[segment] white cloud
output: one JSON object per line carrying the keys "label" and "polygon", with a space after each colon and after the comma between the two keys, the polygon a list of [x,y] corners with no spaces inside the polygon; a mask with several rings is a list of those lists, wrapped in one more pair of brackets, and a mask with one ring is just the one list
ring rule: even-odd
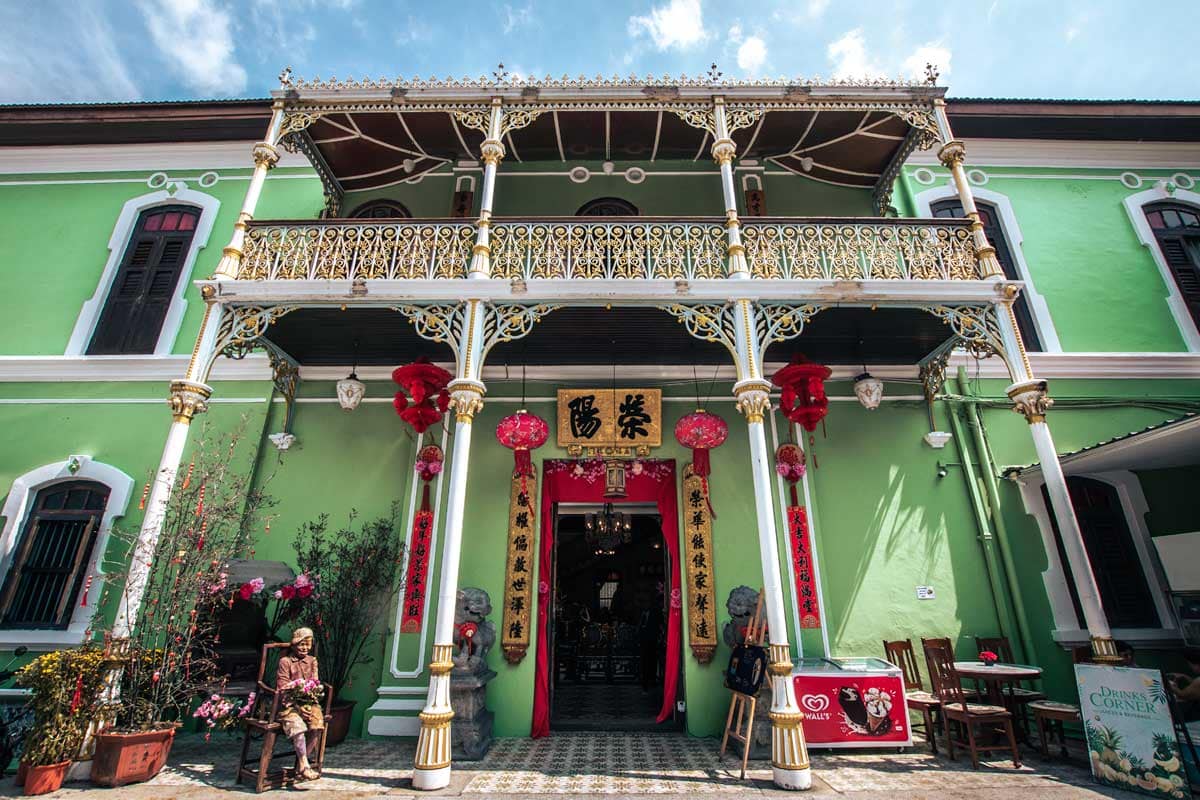
{"label": "white cloud", "polygon": [[807,16],[811,19],[817,19],[822,16],[829,5],[829,0],[808,0],[805,9]]}
{"label": "white cloud", "polygon": [[434,34],[432,27],[421,19],[410,14],[403,29],[397,33],[395,39],[398,45],[407,45],[418,43],[426,43],[432,41]]}
{"label": "white cloud", "polygon": [[138,99],[141,93],[115,40],[112,28],[91,3],[81,3],[58,15],[53,30],[54,46],[47,46],[44,22],[31,13],[29,8],[18,4],[0,5],[0,76],[0,102],[124,101]]}
{"label": "white cloud", "polygon": [[938,43],[934,42],[921,45],[906,58],[901,66],[905,77],[916,79],[924,79],[926,72],[926,64],[932,64],[938,71],[942,82],[950,74],[952,53],[950,49]]}
{"label": "white cloud", "polygon": [[534,19],[532,5],[527,5],[523,7],[515,9],[510,4],[504,4],[502,11],[502,27],[503,33],[508,34],[514,30],[529,25]]}
{"label": "white cloud", "polygon": [[728,34],[728,38],[735,43],[741,42],[744,37],[744,33],[740,23],[735,23],[730,27]]}
{"label": "white cloud", "polygon": [[139,0],[138,4],[155,45],[172,69],[188,87],[207,95],[235,95],[243,92],[247,84],[247,73],[236,57],[233,36],[233,24],[228,10],[217,5],[215,0]]}
{"label": "white cloud", "polygon": [[767,57],[767,48],[764,41],[756,36],[750,36],[744,40],[737,50],[737,64],[745,72],[751,74],[757,74],[764,64]]}
{"label": "white cloud", "polygon": [[668,0],[667,4],[651,8],[649,16],[630,16],[627,27],[629,34],[635,37],[645,34],[650,36],[656,48],[661,51],[673,48],[686,49],[704,42],[709,36],[704,28],[700,0]]}
{"label": "white cloud", "polygon": [[868,53],[865,40],[860,27],[846,33],[841,37],[827,46],[827,57],[832,63],[832,77],[836,79],[852,79],[874,77],[883,77],[884,71]]}

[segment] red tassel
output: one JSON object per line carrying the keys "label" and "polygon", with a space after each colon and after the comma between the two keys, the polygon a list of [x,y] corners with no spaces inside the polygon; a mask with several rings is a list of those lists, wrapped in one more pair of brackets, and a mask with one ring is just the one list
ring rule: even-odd
{"label": "red tassel", "polygon": [[140,510],[144,510],[146,506],[146,503],[150,488],[150,484],[151,483],[147,482],[144,487],[139,504],[138,509]]}
{"label": "red tassel", "polygon": [[706,477],[711,474],[711,470],[709,450],[705,448],[697,448],[692,451],[693,462],[692,463],[693,471],[697,476]]}
{"label": "red tassel", "polygon": [[710,515],[713,519],[718,518],[711,503],[709,487],[706,477],[701,476],[704,495],[706,504]]}
{"label": "red tassel", "polygon": [[186,490],[190,486],[191,480],[193,474],[194,466],[194,461],[189,463],[189,466],[183,482],[181,488]]}
{"label": "red tassel", "polygon": [[797,491],[795,484],[790,484],[789,486],[791,505],[792,507],[799,506]]}
{"label": "red tassel", "polygon": [[197,551],[199,552],[203,550],[205,540],[206,524],[206,519],[201,518],[200,529],[196,547]]}
{"label": "red tassel", "polygon": [[530,450],[527,448],[515,448],[514,453],[515,466],[514,475],[529,476],[533,474],[533,470]]}
{"label": "red tassel", "polygon": [[198,502],[196,510],[196,516],[202,516],[204,509],[204,501],[206,485],[202,484],[199,490],[198,497]]}
{"label": "red tassel", "polygon": [[422,499],[420,507],[420,511],[431,511],[430,488],[430,483],[425,481],[422,491]]}
{"label": "red tassel", "polygon": [[81,671],[77,677],[76,685],[70,706],[70,711],[73,715],[79,709],[82,704],[83,676]]}
{"label": "red tassel", "polygon": [[80,607],[86,607],[88,603],[88,595],[93,582],[93,575],[88,575],[86,579],[82,596]]}

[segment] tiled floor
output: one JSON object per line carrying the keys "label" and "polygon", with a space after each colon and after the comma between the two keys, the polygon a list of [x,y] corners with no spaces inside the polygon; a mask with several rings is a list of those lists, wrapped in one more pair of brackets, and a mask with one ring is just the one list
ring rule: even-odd
{"label": "tiled floor", "polygon": [[[546,740],[500,739],[483,762],[456,764],[451,787],[433,795],[465,797],[469,800],[546,796],[605,798],[646,795],[688,795],[690,800],[732,797],[797,797],[772,787],[768,762],[751,762],[747,781],[738,780],[736,759],[718,760],[718,741],[673,734],[591,733],[556,734]],[[813,755],[814,791],[807,796],[857,799],[903,797],[1042,800],[1048,798],[1139,797],[1094,786],[1083,762],[1043,761],[1030,755],[1027,765],[1015,770],[1010,762],[992,761],[975,772],[964,757],[956,761],[935,757],[920,747],[901,753],[880,751]],[[81,800],[187,800],[247,794],[247,788],[235,786],[233,771],[239,748],[237,740],[216,738],[206,745],[199,737],[185,737],[176,742],[169,765],[151,782],[114,791],[72,783],[53,796]],[[330,751],[324,778],[306,786],[310,800],[414,795],[410,782],[413,745],[405,742],[352,740]],[[0,796],[17,796],[21,792],[8,778],[0,784]]]}

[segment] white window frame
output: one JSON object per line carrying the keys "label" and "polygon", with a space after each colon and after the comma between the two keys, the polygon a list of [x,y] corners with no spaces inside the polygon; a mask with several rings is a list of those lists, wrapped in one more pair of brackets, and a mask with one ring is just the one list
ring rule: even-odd
{"label": "white window frame", "polygon": [[[971,187],[972,195],[994,207],[1000,217],[998,223],[1004,235],[1019,278],[1025,284],[1021,294],[1026,298],[1043,351],[1049,353],[1063,353],[1062,347],[1047,304],[1043,296],[1037,292],[1034,281],[1023,254],[1023,237],[1011,202],[1007,196],[998,192],[979,187]],[[914,204],[917,215],[928,218],[932,217],[932,204],[949,199],[959,200],[957,189],[951,184],[930,188],[915,195]]]}
{"label": "white window frame", "polygon": [[1167,290],[1166,302],[1188,350],[1192,352],[1200,352],[1200,332],[1188,309],[1174,276],[1163,255],[1158,239],[1150,225],[1145,212],[1145,206],[1161,202],[1173,202],[1193,207],[1200,213],[1200,193],[1177,189],[1170,193],[1160,184],[1151,189],[1133,194],[1124,199],[1123,204],[1139,240],[1149,251],[1160,273]]}
{"label": "white window frame", "polygon": [[158,206],[173,205],[188,205],[196,207],[200,215],[153,352],[157,356],[171,355],[187,308],[185,297],[198,252],[207,245],[220,205],[216,197],[190,189],[182,182],[176,182],[166,189],[135,197],[125,203],[118,217],[108,244],[109,255],[94,294],[83,304],[64,354],[68,356],[84,356],[87,351],[124,255],[142,212]]}
{"label": "white window frame", "polygon": [[[1160,623],[1156,628],[1113,628],[1113,637],[1134,644],[1179,639],[1179,632],[1167,592],[1165,575],[1157,558],[1145,519],[1149,506],[1137,475],[1129,470],[1071,473],[1066,477],[1082,477],[1105,483],[1115,487]],[[1053,638],[1062,644],[1085,645],[1089,640],[1089,633],[1080,626],[1069,591],[1067,573],[1060,559],[1048,508],[1042,496],[1043,479],[1039,474],[1020,480],[1020,491],[1026,512],[1035,518],[1042,538],[1048,566],[1041,574],[1049,601],[1054,625]]]}
{"label": "white window frame", "polygon": [[52,650],[81,644],[90,626],[104,587],[103,558],[114,520],[125,515],[134,487],[133,479],[118,468],[96,461],[85,455],[73,455],[67,460],[43,466],[21,475],[13,482],[2,510],[5,521],[0,537],[0,584],[7,577],[18,542],[27,520],[32,503],[38,492],[56,484],[81,480],[97,482],[109,487],[109,494],[94,545],[88,560],[86,575],[95,576],[85,604],[75,603],[68,627],[64,630],[26,629],[14,628],[0,629],[0,648],[9,649],[24,645],[33,650]]}

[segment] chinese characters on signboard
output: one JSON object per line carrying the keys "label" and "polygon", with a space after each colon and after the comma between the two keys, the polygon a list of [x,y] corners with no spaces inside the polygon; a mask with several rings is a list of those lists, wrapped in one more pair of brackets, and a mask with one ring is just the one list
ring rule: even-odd
{"label": "chinese characters on signboard", "polygon": [[820,614],[820,604],[816,588],[816,584],[806,512],[804,506],[788,506],[787,513],[790,545],[800,613],[800,628],[817,628],[821,627]]}
{"label": "chinese characters on signboard", "polygon": [[661,389],[619,389],[558,389],[557,444],[573,455],[648,455],[649,448],[662,446]]}
{"label": "chinese characters on signboard", "polygon": [[512,477],[502,623],[501,647],[505,658],[511,664],[520,663],[529,647],[531,611],[533,596],[536,529],[536,475],[531,478],[521,475]]}
{"label": "chinese characters on signboard", "polygon": [[431,511],[418,510],[414,518],[413,528],[409,546],[409,556],[400,629],[401,633],[414,633],[420,631],[427,594],[428,568],[431,549],[434,517]]}
{"label": "chinese characters on signboard", "polygon": [[697,660],[704,665],[712,660],[717,646],[714,573],[711,514],[705,494],[702,477],[691,473],[688,466],[683,482],[683,507],[685,547],[682,571],[687,588],[690,645]]}

